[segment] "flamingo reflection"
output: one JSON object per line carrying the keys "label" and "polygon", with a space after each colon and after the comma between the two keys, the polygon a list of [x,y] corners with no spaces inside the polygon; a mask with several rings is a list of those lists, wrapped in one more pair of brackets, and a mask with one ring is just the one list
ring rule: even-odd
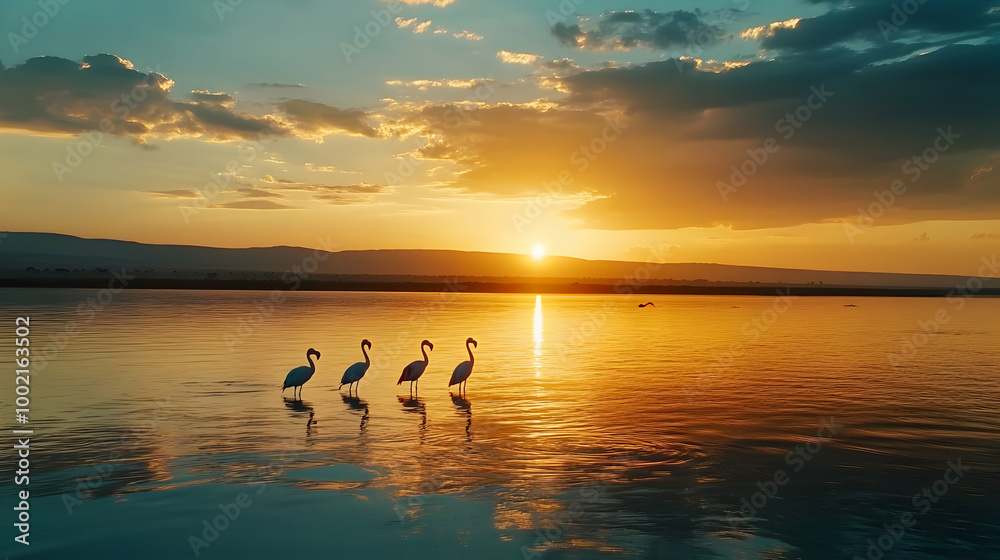
{"label": "flamingo reflection", "polygon": [[467,442],[471,442],[473,438],[471,432],[472,419],[471,402],[466,398],[460,395],[455,395],[451,395],[452,401],[456,408],[459,415],[463,414],[467,416],[466,432],[467,436]]}
{"label": "flamingo reflection", "polygon": [[355,396],[351,396],[341,395],[344,402],[352,412],[361,413],[360,434],[364,435],[366,432],[369,419],[369,406],[367,401]]}
{"label": "flamingo reflection", "polygon": [[290,399],[284,396],[283,400],[286,407],[294,412],[300,413],[313,412],[313,406],[308,402],[297,399]]}
{"label": "flamingo reflection", "polygon": [[422,398],[411,396],[407,397],[397,396],[398,400],[402,405],[404,412],[409,413],[419,414],[422,420],[420,426],[421,443],[423,443],[423,437],[426,430],[427,420],[426,409],[424,400]]}
{"label": "flamingo reflection", "polygon": [[307,413],[309,416],[306,425],[306,432],[307,436],[311,436],[315,431],[314,427],[319,423],[315,419],[315,414],[313,406],[309,403],[296,399],[289,399],[286,397],[283,398],[285,406],[293,412],[293,417],[301,417],[302,414]]}

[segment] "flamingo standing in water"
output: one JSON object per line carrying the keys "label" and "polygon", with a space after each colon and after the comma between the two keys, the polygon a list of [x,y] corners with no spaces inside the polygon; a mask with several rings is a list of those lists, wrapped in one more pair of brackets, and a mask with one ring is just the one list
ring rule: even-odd
{"label": "flamingo standing in water", "polygon": [[355,383],[359,383],[366,373],[370,366],[370,359],[365,348],[371,349],[371,342],[365,338],[360,345],[365,358],[365,362],[358,362],[350,366],[344,373],[341,382],[340,389],[345,384],[349,384],[349,395],[351,391],[351,386]]}
{"label": "flamingo standing in water", "polygon": [[423,340],[421,344],[421,350],[423,357],[422,361],[418,360],[411,363],[404,368],[397,384],[397,386],[406,381],[410,381],[410,388],[412,393],[414,381],[417,381],[424,372],[428,364],[429,360],[428,356],[423,346],[426,346],[433,351],[433,344],[427,340]]}
{"label": "flamingo standing in water", "polygon": [[317,360],[320,359],[320,352],[311,347],[306,353],[309,366],[300,366],[291,370],[287,375],[282,388],[282,392],[289,387],[293,387],[293,399],[295,392],[295,388],[299,388],[299,394],[298,398],[301,400],[301,393],[302,387],[315,373],[316,367],[311,357],[314,354]]}
{"label": "flamingo standing in water", "polygon": [[449,383],[449,387],[458,384],[460,395],[463,391],[463,382],[467,384],[467,380],[472,372],[474,362],[474,358],[470,344],[474,347],[478,346],[477,341],[470,337],[466,342],[466,347],[469,354],[470,360],[460,363],[455,369]]}

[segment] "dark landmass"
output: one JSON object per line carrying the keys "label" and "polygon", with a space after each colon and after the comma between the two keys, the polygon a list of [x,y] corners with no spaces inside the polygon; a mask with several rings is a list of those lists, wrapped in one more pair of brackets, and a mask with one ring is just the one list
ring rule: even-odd
{"label": "dark landmass", "polygon": [[[700,263],[659,263],[652,248],[648,262],[598,261],[552,256],[536,262],[526,255],[436,250],[405,250],[329,251],[297,247],[278,247],[234,249],[173,245],[156,245],[114,240],[86,239],[61,234],[0,232],[0,287],[81,288],[105,288],[116,274],[127,276],[129,289],[273,290],[410,291],[431,292],[446,290],[491,293],[594,293],[772,295],[778,290],[795,295],[944,296],[963,287],[977,295],[1000,295],[1000,278],[972,279],[960,276],[784,269]],[[994,263],[984,263],[985,270]]]}
{"label": "dark landmass", "polygon": [[[596,283],[570,283],[535,282],[507,283],[467,281],[454,282],[394,281],[301,280],[292,284],[278,280],[207,280],[151,278],[136,278],[128,281],[127,289],[309,291],[445,292],[562,294],[651,294],[732,295],[749,295],[772,296],[779,294],[801,296],[916,297],[942,297],[957,293],[955,288],[906,288],[794,285],[643,285]],[[109,287],[109,278],[0,278],[0,287],[37,288],[75,288],[100,289]],[[978,296],[1000,296],[1000,288],[987,288],[974,293]]]}

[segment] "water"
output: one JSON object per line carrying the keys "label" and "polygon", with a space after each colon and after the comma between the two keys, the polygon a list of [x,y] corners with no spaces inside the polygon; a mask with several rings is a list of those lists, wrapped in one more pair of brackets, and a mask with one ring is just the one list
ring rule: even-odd
{"label": "water", "polygon": [[[987,558],[1000,556],[1000,381],[1000,300],[981,298],[963,304],[942,299],[654,296],[656,307],[638,309],[638,296],[353,293],[292,293],[272,309],[267,292],[125,291],[90,315],[85,303],[97,290],[3,290],[0,294],[4,320],[30,315],[34,370],[31,380],[31,548],[4,539],[3,553],[15,558],[270,558],[295,553],[327,556],[537,558],[851,558],[882,542],[886,558]],[[323,353],[299,403],[279,390],[287,370],[303,364],[310,346]],[[470,335],[478,340],[475,365],[464,399],[445,387]],[[342,371],[361,358],[360,340],[371,339],[373,364],[354,398],[338,388]],[[419,358],[423,338],[436,345],[415,397],[395,382],[404,365]],[[1,499],[7,512],[14,498],[12,458],[7,455]],[[918,325],[938,314],[940,333],[924,338]],[[0,341],[0,356],[15,353],[10,334]],[[14,388],[6,381],[3,402]]]}

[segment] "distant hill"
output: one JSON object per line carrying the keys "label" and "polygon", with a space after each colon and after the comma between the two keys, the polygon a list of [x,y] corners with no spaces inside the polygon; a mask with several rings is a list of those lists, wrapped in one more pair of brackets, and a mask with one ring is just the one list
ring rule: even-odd
{"label": "distant hill", "polygon": [[[748,283],[880,287],[953,287],[967,279],[957,276],[803,270],[695,263],[669,263],[651,266],[638,262],[588,260],[550,255],[538,263],[526,255],[442,250],[362,250],[327,253],[313,274],[329,275],[405,277],[409,276],[483,278],[511,283],[540,279],[585,280],[589,283],[610,283],[639,274],[659,284]],[[127,267],[144,273],[145,277],[175,277],[204,278],[209,274],[232,277],[241,272],[280,273],[293,267],[311,266],[310,258],[317,254],[315,249],[287,246],[233,249],[178,245],[157,245],[107,239],[86,239],[62,234],[9,232],[0,242],[0,276],[7,278],[29,275],[87,274],[97,270]],[[988,282],[990,288],[1000,288],[1000,279]]]}

